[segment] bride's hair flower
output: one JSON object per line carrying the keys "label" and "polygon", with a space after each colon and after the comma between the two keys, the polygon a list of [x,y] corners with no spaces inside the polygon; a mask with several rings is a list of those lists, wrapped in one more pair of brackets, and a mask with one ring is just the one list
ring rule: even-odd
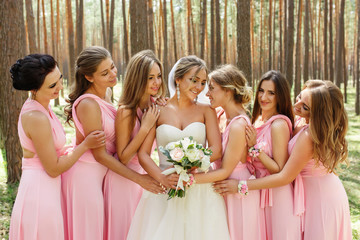
{"label": "bride's hair flower", "polygon": [[182,158],[184,157],[184,153],[182,149],[178,147],[175,147],[174,149],[170,151],[170,156],[172,160],[179,162],[181,162]]}

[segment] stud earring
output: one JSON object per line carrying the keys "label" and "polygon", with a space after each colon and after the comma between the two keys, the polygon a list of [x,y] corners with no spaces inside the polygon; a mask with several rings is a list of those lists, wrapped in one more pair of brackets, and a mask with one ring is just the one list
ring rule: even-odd
{"label": "stud earring", "polygon": [[180,92],[179,85],[177,82],[176,87],[177,99],[179,103],[180,97]]}

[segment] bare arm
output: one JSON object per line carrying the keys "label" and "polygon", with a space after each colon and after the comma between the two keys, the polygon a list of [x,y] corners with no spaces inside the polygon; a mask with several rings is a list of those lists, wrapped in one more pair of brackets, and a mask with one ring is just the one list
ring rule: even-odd
{"label": "bare arm", "polygon": [[[274,174],[261,178],[247,181],[248,186],[250,190],[272,188],[286,185],[292,182],[297,176],[305,166],[312,158],[313,154],[313,145],[311,137],[308,131],[304,131],[300,135],[295,144],[293,151],[292,151],[289,159],[286,163],[283,169],[278,173]],[[233,193],[237,193],[237,188],[238,180],[230,179],[215,183],[214,187],[218,193],[222,194]]]}
{"label": "bare arm", "polygon": [[[159,185],[150,179],[128,168],[123,164],[111,155],[107,153],[105,146],[92,150],[93,156],[99,163],[107,167],[114,172],[125,177],[134,182],[137,183],[147,190],[154,192],[162,192],[162,191]],[[102,125],[101,112],[100,108],[98,104],[95,100],[91,99],[83,99],[78,105],[76,110],[79,120],[83,127],[85,135],[87,135],[91,132],[95,130],[102,130]]]}
{"label": "bare arm", "polygon": [[218,124],[215,110],[210,108],[211,107],[206,107],[205,112],[205,118],[206,132],[208,144],[209,148],[214,152],[211,156],[211,162],[212,162],[222,157],[222,152],[221,137]]}
{"label": "bare arm", "polygon": [[149,107],[148,111],[144,113],[139,131],[132,140],[131,136],[134,126],[133,121],[134,123],[133,115],[131,114],[131,110],[123,108],[118,109],[115,121],[116,143],[116,147],[118,156],[120,160],[123,164],[127,165],[128,163],[138,151],[146,136],[150,130],[154,125],[159,115],[159,108],[154,105]]}
{"label": "bare arm", "polygon": [[226,149],[224,155],[222,159],[222,163],[221,168],[217,169],[217,170],[206,173],[202,173],[196,174],[194,176],[197,183],[205,183],[223,180],[228,178],[231,174],[236,166],[240,161],[244,163],[246,161],[247,147],[245,136],[245,127],[247,124],[243,119],[239,119],[234,121],[230,127],[229,137]]}
{"label": "bare arm", "polygon": [[145,139],[139,150],[138,154],[139,160],[140,163],[145,170],[150,175],[156,180],[167,188],[176,188],[177,181],[178,177],[176,174],[172,174],[167,176],[161,173],[162,172],[161,170],[151,158],[151,150],[155,137],[156,130],[154,126],[148,134]]}
{"label": "bare arm", "polygon": [[81,155],[91,148],[100,146],[104,146],[105,134],[101,131],[96,131],[90,134],[88,138],[87,138],[70,153],[69,154],[58,157],[53,140],[52,131],[51,125],[48,119],[43,113],[36,111],[31,112],[23,115],[22,118],[22,122],[24,130],[30,139],[32,139],[36,152],[45,170],[49,176],[54,177],[58,176],[72,167],[75,162],[81,157]]}

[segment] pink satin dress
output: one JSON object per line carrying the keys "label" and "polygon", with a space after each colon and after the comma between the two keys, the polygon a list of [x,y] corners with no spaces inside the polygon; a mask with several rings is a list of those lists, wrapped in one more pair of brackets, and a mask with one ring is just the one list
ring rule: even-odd
{"label": "pink satin dress", "polygon": [[[132,181],[117,174],[110,170],[109,170],[105,176],[104,187],[105,213],[105,239],[110,240],[125,240],[127,236],[136,208],[140,200],[143,191],[142,187]],[[137,154],[128,162],[127,167],[143,175],[145,172],[139,163]],[[139,107],[137,111],[137,116],[134,128],[131,135],[131,139],[133,139],[140,129],[140,120],[143,114]]]}
{"label": "pink satin dress", "polygon": [[[109,169],[97,162],[90,149],[82,155],[74,166],[66,172],[62,174],[62,189],[64,204],[65,232],[65,239],[72,240],[78,240],[82,239],[91,240],[96,240],[103,239],[104,235],[104,206],[103,187],[104,177]],[[102,127],[106,136],[106,150],[111,156],[116,152],[115,141],[115,120],[116,110],[114,106],[95,95],[91,94],[84,94],[74,102],[72,110],[74,123],[79,132],[84,136],[84,131],[82,126],[77,117],[76,108],[79,102],[85,98],[90,98],[95,100],[99,105],[101,112]]]}
{"label": "pink satin dress", "polygon": [[[294,196],[293,183],[280,187],[260,190],[260,206],[263,210],[265,220],[267,239],[272,240],[296,240],[302,238],[301,223],[300,214],[297,214],[294,209]],[[289,118],[283,115],[279,114],[274,116],[273,116],[261,126],[257,128],[257,143],[265,143],[266,145],[263,151],[271,158],[273,158],[273,150],[276,151],[276,146],[272,147],[271,124],[277,119],[284,119],[287,123],[291,135],[292,132],[292,124]],[[251,172],[256,174],[256,178],[261,178],[271,174],[270,173],[261,162],[258,158],[253,158],[252,164],[248,164],[248,167]]]}
{"label": "pink satin dress", "polygon": [[29,99],[23,104],[18,123],[18,133],[22,147],[36,154],[33,158],[22,158],[22,174],[18,191],[12,213],[10,228],[9,239],[14,240],[46,240],[50,239],[55,240],[64,240],[64,232],[63,217],[61,207],[61,177],[59,176],[54,178],[49,176],[46,172],[37,154],[32,141],[25,133],[21,122],[21,116],[30,111],[40,111],[48,117],[52,131],[52,135],[58,158],[64,153],[64,146],[66,142],[65,132],[61,123],[51,109],[50,104],[47,111],[39,102]]}
{"label": "pink satin dress", "polygon": [[[348,199],[344,188],[339,178],[333,173],[328,173],[324,166],[318,162],[318,166],[313,158],[307,164],[302,170],[295,181],[295,196],[297,209],[304,209],[304,240],[310,240],[314,239],[321,240],[352,240],[352,235],[350,215]],[[304,130],[308,128],[307,124],[290,140],[288,148],[290,154],[294,147],[298,138]]]}
{"label": "pink satin dress", "polygon": [[[225,201],[227,208],[228,225],[231,239],[235,240],[242,239],[261,240],[266,239],[266,233],[263,212],[260,206],[260,190],[251,190],[247,196],[243,197],[239,194],[232,194],[225,196]],[[246,164],[239,161],[229,178],[241,180],[248,180],[252,176],[247,167]],[[250,126],[251,124],[250,119],[246,116],[240,115],[233,118],[224,131],[222,135],[222,149],[224,154],[228,143],[231,124],[237,119],[243,118]]]}

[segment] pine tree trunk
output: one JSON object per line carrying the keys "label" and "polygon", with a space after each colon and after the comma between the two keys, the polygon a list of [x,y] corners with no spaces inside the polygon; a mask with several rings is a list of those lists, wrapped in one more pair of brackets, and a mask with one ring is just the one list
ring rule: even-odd
{"label": "pine tree trunk", "polygon": [[272,0],[269,0],[269,9],[268,28],[268,50],[269,48],[268,55],[268,68],[269,70],[272,69]]}
{"label": "pine tree trunk", "polygon": [[2,51],[0,51],[0,78],[0,146],[5,147],[7,166],[7,183],[14,183],[20,180],[21,172],[21,165],[22,151],[17,132],[17,122],[22,105],[27,97],[27,93],[23,91],[18,91],[13,89],[9,68],[18,58],[22,58],[26,53],[26,42],[23,7],[23,0],[13,0],[11,1],[0,1],[0,20],[1,24],[0,33],[0,40],[2,47]]}
{"label": "pine tree trunk", "polygon": [[285,59],[286,65],[286,77],[291,87],[293,84],[293,58],[294,38],[294,4],[293,0],[287,0],[288,13],[287,26],[287,34],[286,41],[287,39],[286,46],[287,44],[286,51],[286,61]]}
{"label": "pine tree trunk", "polygon": [[[216,26],[216,47],[215,53],[216,55],[216,65],[220,65],[221,63],[221,36],[220,19],[220,9],[219,0],[215,0],[215,14],[216,20],[215,18]],[[250,18],[250,14],[249,13],[249,18]],[[248,53],[251,54],[251,52]],[[250,19],[249,20],[250,23]]]}
{"label": "pine tree trunk", "polygon": [[301,3],[304,1],[300,0],[299,0],[298,15],[297,37],[296,48],[296,52],[295,71],[295,78],[294,97],[294,103],[296,100],[296,98],[300,92],[301,86],[301,43],[302,15],[302,8],[303,4]]}
{"label": "pine tree trunk", "polygon": [[310,52],[309,45],[309,15],[310,7],[309,9],[310,1],[311,0],[305,0],[305,13],[304,32],[304,52],[303,71],[303,81],[306,82],[309,78],[309,50]]}
{"label": "pine tree trunk", "polygon": [[163,0],[163,32],[164,44],[163,57],[164,75],[165,76],[164,79],[166,82],[167,84],[167,78],[169,70],[168,69],[168,51],[167,34],[167,15],[166,0]]}
{"label": "pine tree trunk", "polygon": [[[311,35],[311,46],[312,52],[311,50],[312,56],[312,78],[315,79],[316,77],[316,67],[315,54],[316,48],[315,50],[314,34],[315,36],[314,29],[314,11],[311,9],[313,9],[312,7],[309,11],[311,15],[310,17]],[[310,6],[311,8],[311,5]]]}
{"label": "pine tree trunk", "polygon": [[325,80],[328,80],[328,53],[327,49],[328,45],[327,41],[328,21],[328,1],[326,0],[324,0],[324,25],[323,42],[324,50],[323,54],[324,58],[323,57],[324,61],[323,70],[324,74],[323,75]]}
{"label": "pine tree trunk", "polygon": [[215,67],[215,31],[215,0],[211,0],[211,27],[210,25],[211,31],[211,38],[210,43],[211,41],[210,52],[210,68],[212,71]]}
{"label": "pine tree trunk", "polygon": [[103,41],[104,47],[108,47],[106,46],[107,42],[107,33],[106,29],[107,30],[105,26],[106,25],[105,23],[103,5],[103,0],[100,0],[100,4],[101,18],[102,29]]}
{"label": "pine tree trunk", "polygon": [[47,40],[47,36],[46,21],[46,17],[45,19],[46,14],[45,13],[44,0],[42,0],[42,6],[43,22],[43,28],[44,40],[43,38],[44,42],[44,51],[45,53],[49,53]]}
{"label": "pine tree trunk", "polygon": [[126,9],[125,0],[122,0],[122,8],[123,20],[124,42],[124,52],[125,64],[127,64],[129,60],[129,53],[128,48],[129,50],[128,41],[128,32],[127,28],[126,13]]}
{"label": "pine tree trunk", "polygon": [[79,0],[79,3],[76,16],[76,55],[79,55],[83,48],[83,0]]}
{"label": "pine tree trunk", "polygon": [[154,51],[155,51],[154,38],[154,25],[153,27],[154,18],[153,7],[152,0],[149,0],[148,3],[148,23],[149,43],[149,48]]}
{"label": "pine tree trunk", "polygon": [[32,0],[27,0],[25,1],[26,9],[26,17],[28,33],[29,49],[30,53],[34,53],[38,52],[36,44],[36,39],[35,26],[34,19],[35,19],[32,6]]}
{"label": "pine tree trunk", "polygon": [[251,53],[250,30],[250,1],[237,1],[237,34],[238,32],[237,39],[237,65],[244,73],[247,79],[250,81],[250,85],[252,85],[251,78],[252,80],[251,57]]}
{"label": "pine tree trunk", "polygon": [[283,25],[282,27],[283,19],[283,2],[284,1],[280,0],[279,5],[279,65],[281,65],[276,67],[279,67],[281,72],[283,72],[283,39],[282,34],[283,36]]}
{"label": "pine tree trunk", "polygon": [[187,34],[187,53],[188,55],[193,54],[192,41],[191,42],[192,37],[191,30],[191,0],[187,0],[186,4],[187,8],[187,12],[186,10],[187,16]]}
{"label": "pine tree trunk", "polygon": [[66,15],[67,23],[68,43],[69,61],[68,59],[69,66],[68,64],[69,71],[68,82],[68,86],[71,86],[74,81],[74,75],[75,77],[74,70],[75,58],[74,35],[73,24],[72,13],[71,8],[72,10],[71,4],[71,0],[66,0]]}
{"label": "pine tree trunk", "polygon": [[334,70],[333,53],[333,24],[332,22],[333,18],[332,16],[333,12],[333,8],[332,3],[333,5],[333,0],[329,0],[329,80],[333,82],[334,82]]}
{"label": "pine tree trunk", "polygon": [[207,30],[205,26],[206,26],[207,7],[207,0],[203,0],[202,3],[201,24],[200,22],[200,58],[203,59],[205,58],[205,38],[206,32]]}
{"label": "pine tree trunk", "polygon": [[175,24],[174,17],[173,0],[170,0],[171,14],[171,21],[173,37],[174,56],[176,62],[178,59],[177,52],[176,35]]}
{"label": "pine tree trunk", "polygon": [[113,50],[114,34],[114,18],[115,0],[111,0],[110,22],[109,27],[109,38],[108,49],[111,54],[112,56],[114,51]]}
{"label": "pine tree trunk", "polygon": [[225,0],[224,7],[224,21],[223,38],[223,61],[224,63],[228,63],[227,56],[227,48],[228,50],[227,46],[228,42],[227,37],[227,0]]}
{"label": "pine tree trunk", "polygon": [[343,62],[344,46],[344,16],[345,0],[341,0],[340,5],[340,9],[337,27],[338,37],[337,43],[336,45],[336,49],[335,66],[339,66],[336,69],[336,76],[335,83],[339,88],[340,84],[344,81],[343,76],[343,64],[346,64]]}
{"label": "pine tree trunk", "polygon": [[42,0],[37,0],[37,37],[38,51],[41,52],[41,40],[40,35],[41,37],[40,22],[40,3],[41,5],[40,1]]}

